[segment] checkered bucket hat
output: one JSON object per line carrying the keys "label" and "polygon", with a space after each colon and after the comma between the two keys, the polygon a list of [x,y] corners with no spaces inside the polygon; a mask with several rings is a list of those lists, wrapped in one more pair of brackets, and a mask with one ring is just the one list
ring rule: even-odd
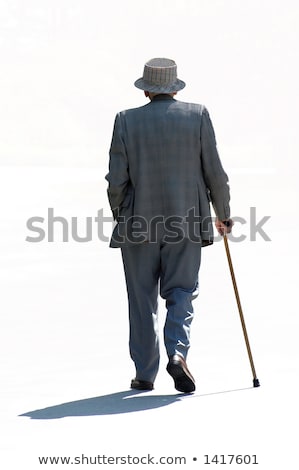
{"label": "checkered bucket hat", "polygon": [[177,78],[177,65],[173,60],[165,58],[154,58],[149,61],[145,64],[144,69],[143,77],[135,81],[134,85],[138,88],[147,91],[155,93],[170,93],[178,91],[185,87],[185,82]]}

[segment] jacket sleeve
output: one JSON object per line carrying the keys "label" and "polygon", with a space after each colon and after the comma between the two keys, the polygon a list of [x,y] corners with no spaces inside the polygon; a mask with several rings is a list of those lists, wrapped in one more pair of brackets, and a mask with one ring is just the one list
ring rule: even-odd
{"label": "jacket sleeve", "polygon": [[223,168],[220,159],[217,149],[216,139],[212,123],[208,112],[206,108],[203,107],[201,123],[201,157],[203,174],[206,186],[216,215],[219,220],[224,220],[230,218],[230,207],[229,203],[230,199],[230,193],[228,177]]}
{"label": "jacket sleeve", "polygon": [[105,177],[108,182],[108,188],[107,193],[111,209],[115,220],[118,216],[127,192],[127,189],[130,178],[129,177],[128,162],[125,144],[123,137],[122,120],[121,113],[118,113],[115,119],[112,140],[109,155],[110,155],[109,162],[109,172]]}

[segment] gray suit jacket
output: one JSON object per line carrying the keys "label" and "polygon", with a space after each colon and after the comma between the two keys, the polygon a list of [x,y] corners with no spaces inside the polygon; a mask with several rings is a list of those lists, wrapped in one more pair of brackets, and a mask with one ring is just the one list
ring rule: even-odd
{"label": "gray suit jacket", "polygon": [[159,237],[167,235],[169,240],[175,242],[181,237],[186,237],[195,242],[200,242],[204,245],[213,243],[213,229],[211,221],[210,202],[212,203],[217,217],[222,221],[230,217],[228,177],[223,169],[217,150],[214,130],[207,109],[201,105],[177,101],[169,95],[158,95],[149,103],[141,107],[124,111],[117,114],[115,121],[110,151],[109,172],[106,177],[108,183],[108,197],[116,223],[111,240],[110,247],[118,247],[148,241],[155,241]]}

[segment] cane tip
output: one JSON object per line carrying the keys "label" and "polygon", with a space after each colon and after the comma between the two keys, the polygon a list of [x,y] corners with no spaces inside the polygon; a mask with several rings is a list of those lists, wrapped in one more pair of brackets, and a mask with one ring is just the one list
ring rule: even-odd
{"label": "cane tip", "polygon": [[254,378],[253,381],[253,387],[255,388],[260,386],[260,383],[258,379],[256,378]]}

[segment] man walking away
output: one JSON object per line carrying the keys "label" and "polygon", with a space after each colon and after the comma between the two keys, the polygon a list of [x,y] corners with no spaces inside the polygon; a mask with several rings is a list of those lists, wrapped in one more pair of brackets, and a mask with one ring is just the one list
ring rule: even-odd
{"label": "man walking away", "polygon": [[186,393],[195,391],[195,380],[187,367],[186,360],[190,344],[190,327],[194,315],[192,301],[198,294],[198,277],[202,247],[213,243],[213,232],[210,209],[211,202],[217,217],[216,228],[221,235],[231,232],[232,222],[230,215],[228,177],[223,169],[217,150],[213,127],[207,110],[203,105],[178,101],[174,97],[186,84],[177,77],[177,65],[172,59],[156,58],[145,63],[143,77],[135,81],[135,86],[143,91],[151,101],[143,106],[118,113],[115,120],[110,152],[109,172],[106,177],[108,184],[108,197],[116,223],[109,246],[121,248],[128,296],[130,333],[129,341],[130,355],[135,364],[136,374],[131,383],[131,388],[141,390],[152,390],[158,372],[160,355],[157,317],[158,295],[165,299],[167,312],[164,328],[164,342],[168,358],[167,371],[173,379],[176,390]]}

